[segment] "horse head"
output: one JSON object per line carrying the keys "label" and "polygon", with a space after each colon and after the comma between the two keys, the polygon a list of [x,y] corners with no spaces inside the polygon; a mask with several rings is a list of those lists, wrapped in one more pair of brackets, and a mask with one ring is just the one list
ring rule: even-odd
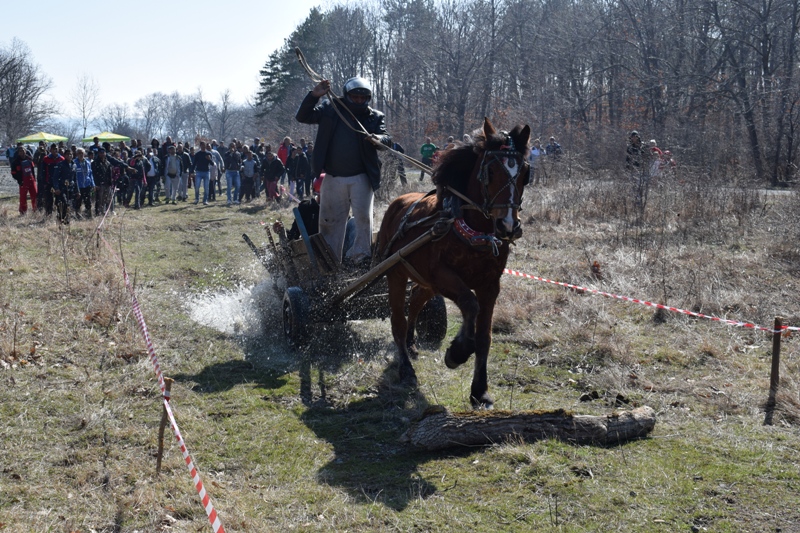
{"label": "horse head", "polygon": [[521,237],[522,231],[518,213],[521,205],[523,190],[530,180],[530,168],[527,161],[528,143],[530,136],[530,127],[518,125],[510,132],[496,130],[489,120],[485,118],[482,133],[477,137],[476,148],[480,162],[475,171],[475,180],[480,188],[483,201],[480,206],[485,217],[493,220],[493,231],[497,238],[511,242]]}

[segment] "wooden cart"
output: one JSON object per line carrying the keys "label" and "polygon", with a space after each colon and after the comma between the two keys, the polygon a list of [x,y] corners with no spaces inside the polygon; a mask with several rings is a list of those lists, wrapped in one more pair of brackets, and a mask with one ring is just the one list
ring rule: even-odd
{"label": "wooden cart", "polygon": [[[367,271],[355,272],[342,268],[321,234],[308,234],[299,211],[296,207],[293,213],[301,236],[297,239],[289,239],[282,223],[278,222],[266,228],[269,243],[263,248],[258,248],[245,233],[243,237],[269,273],[276,291],[283,294],[282,310],[283,330],[286,338],[291,346],[297,347],[308,343],[314,324],[391,317],[388,302],[388,288],[384,274],[404,257],[429,241],[430,237],[426,234]],[[444,339],[447,328],[447,317],[444,298],[436,296],[428,302],[419,315],[416,325],[417,341],[432,346],[439,346]],[[409,292],[413,288],[409,282]]]}

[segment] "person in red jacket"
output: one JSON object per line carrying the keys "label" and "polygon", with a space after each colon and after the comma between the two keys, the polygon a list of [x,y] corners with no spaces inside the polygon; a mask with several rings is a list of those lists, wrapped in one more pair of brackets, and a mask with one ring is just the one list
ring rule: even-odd
{"label": "person in red jacket", "polygon": [[[291,138],[287,136],[283,140],[277,151],[277,156],[285,168],[294,148]],[[283,185],[286,176],[285,172],[280,178],[280,184]]]}
{"label": "person in red jacket", "polygon": [[65,160],[63,156],[59,154],[58,147],[55,143],[50,145],[50,153],[42,160],[42,172],[39,173],[38,180],[37,210],[44,209],[47,216],[52,213],[54,204],[53,187],[53,178],[56,167]]}
{"label": "person in red jacket", "polygon": [[31,208],[35,210],[37,197],[37,185],[34,171],[35,167],[32,159],[32,155],[27,150],[21,149],[20,157],[16,158],[15,174],[18,179],[20,199],[19,204],[19,211],[22,216],[27,212],[27,198],[30,194],[31,202]]}

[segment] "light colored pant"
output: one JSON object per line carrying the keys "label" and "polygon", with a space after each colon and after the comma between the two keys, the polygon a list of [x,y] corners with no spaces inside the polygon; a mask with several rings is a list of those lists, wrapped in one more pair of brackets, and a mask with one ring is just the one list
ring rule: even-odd
{"label": "light colored pant", "polygon": [[188,199],[188,188],[189,172],[185,172],[181,174],[177,192],[177,196],[182,199]]}
{"label": "light colored pant", "polygon": [[194,185],[195,193],[195,201],[199,203],[199,192],[200,184],[203,183],[204,192],[203,201],[204,203],[208,201],[210,172],[208,171],[195,171],[195,181]]}
{"label": "light colored pant", "polygon": [[[226,176],[227,194],[227,203],[236,202],[240,200],[241,178],[239,171],[231,171],[229,170],[225,172]],[[235,189],[235,192],[231,192]]]}
{"label": "light colored pant", "polygon": [[353,246],[348,250],[346,256],[354,261],[358,261],[371,255],[371,250],[373,227],[373,191],[366,173],[344,177],[327,175],[322,183],[320,193],[321,202],[320,207],[319,230],[330,246],[338,259],[342,256],[343,247],[348,216],[351,210],[355,220],[356,232]]}
{"label": "light colored pant", "polygon": [[179,190],[182,179],[182,176],[178,175],[174,177],[170,177],[169,175],[165,175],[165,189],[166,199],[171,201],[175,201]]}

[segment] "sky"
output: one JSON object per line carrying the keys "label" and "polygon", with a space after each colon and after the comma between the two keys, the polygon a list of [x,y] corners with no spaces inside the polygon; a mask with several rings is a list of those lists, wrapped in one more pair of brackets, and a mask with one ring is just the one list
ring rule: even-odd
{"label": "sky", "polygon": [[68,98],[74,92],[80,76],[87,74],[99,85],[99,109],[113,103],[133,105],[136,100],[152,92],[195,94],[200,87],[206,99],[216,102],[223,91],[229,89],[235,102],[242,103],[258,89],[259,72],[272,52],[278,49],[315,6],[324,7],[324,0],[258,0],[240,4],[194,0],[190,2],[141,0],[131,3],[102,3],[86,4],[49,0],[41,0],[36,3],[10,2],[2,8],[4,24],[0,36],[0,46],[8,47],[15,36],[27,45],[34,61],[53,84],[48,96],[58,104],[59,116],[79,116]]}

